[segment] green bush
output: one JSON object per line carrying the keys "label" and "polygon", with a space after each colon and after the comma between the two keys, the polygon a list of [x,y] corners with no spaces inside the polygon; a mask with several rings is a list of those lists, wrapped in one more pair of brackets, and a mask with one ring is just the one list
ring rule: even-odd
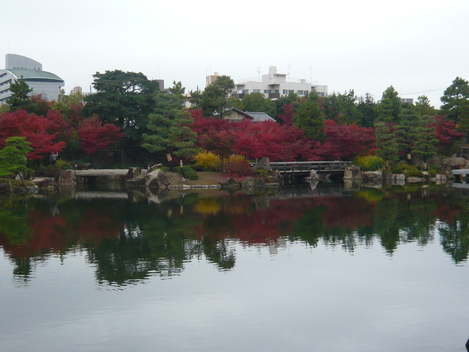
{"label": "green bush", "polygon": [[[193,180],[197,180],[198,178],[198,176],[194,169],[191,166],[187,165],[183,167],[184,172],[184,176],[186,179]],[[181,168],[180,166],[174,168],[174,170],[180,174],[183,175]]]}
{"label": "green bush", "polygon": [[358,166],[364,171],[374,171],[382,169],[385,165],[385,161],[383,158],[375,156],[366,156],[362,157],[358,157],[355,161],[354,164]]}
{"label": "green bush", "polygon": [[71,169],[71,164],[70,162],[65,160],[60,159],[56,162],[55,166],[61,170]]}
{"label": "green bush", "polygon": [[196,164],[197,165],[190,165],[191,168],[196,171],[205,171],[207,170],[204,166]]}
{"label": "green bush", "polygon": [[[404,165],[402,164],[399,163],[392,166],[390,172],[393,174],[403,174],[404,172]],[[407,166],[409,165],[405,164]]]}
{"label": "green bush", "polygon": [[49,165],[44,168],[44,176],[47,177],[52,177],[57,179],[59,177],[62,170],[57,166],[55,165]]}
{"label": "green bush", "polygon": [[394,165],[391,169],[391,173],[396,174],[403,174],[407,176],[405,177],[422,177],[422,171],[415,165],[409,165],[405,163],[401,163]]}

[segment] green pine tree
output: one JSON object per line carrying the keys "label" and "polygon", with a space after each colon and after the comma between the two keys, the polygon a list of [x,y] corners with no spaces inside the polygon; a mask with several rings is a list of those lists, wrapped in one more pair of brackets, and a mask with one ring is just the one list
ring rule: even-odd
{"label": "green pine tree", "polygon": [[376,138],[377,152],[376,151],[377,156],[383,158],[383,159],[392,163],[398,161],[398,151],[399,153],[398,145],[395,139],[388,126],[383,121],[375,123]]}

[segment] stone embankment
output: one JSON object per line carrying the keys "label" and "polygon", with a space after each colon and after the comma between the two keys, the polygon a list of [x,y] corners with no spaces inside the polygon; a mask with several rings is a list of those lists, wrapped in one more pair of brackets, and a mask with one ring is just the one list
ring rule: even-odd
{"label": "stone embankment", "polygon": [[382,184],[385,182],[390,185],[404,185],[407,183],[431,183],[442,184],[454,181],[455,177],[450,168],[444,169],[442,173],[431,176],[427,171],[423,171],[420,176],[407,176],[404,174],[385,174],[381,171],[361,171],[359,167],[355,166],[351,166],[345,170],[344,177],[344,181],[358,181],[366,185],[370,185],[374,186]]}

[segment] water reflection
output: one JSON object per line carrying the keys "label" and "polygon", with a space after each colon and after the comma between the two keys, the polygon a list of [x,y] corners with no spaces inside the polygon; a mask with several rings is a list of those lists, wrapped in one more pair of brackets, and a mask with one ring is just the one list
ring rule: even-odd
{"label": "water reflection", "polygon": [[180,193],[172,191],[159,194],[144,195],[138,192],[96,192],[80,191],[69,197],[47,198],[33,198],[17,203],[5,200],[0,208],[0,244],[14,265],[14,274],[19,282],[28,283],[37,264],[46,261],[51,256],[59,256],[76,251],[86,251],[88,260],[96,269],[96,279],[100,284],[122,286],[136,283],[156,275],[166,278],[181,274],[187,261],[204,259],[214,264],[221,270],[230,270],[236,267],[236,244],[241,243],[245,246],[269,246],[273,254],[287,242],[300,241],[314,247],[320,243],[352,252],[359,246],[381,245],[387,255],[392,256],[402,243],[415,242],[423,246],[435,240],[435,231],[439,230],[442,248],[456,264],[466,261],[469,254],[469,216],[467,196],[464,190],[441,188],[430,189],[395,187],[391,190],[375,189],[363,189],[353,192],[331,186],[327,188],[291,188],[260,196],[251,196],[239,192],[230,194],[214,190],[210,191]]}

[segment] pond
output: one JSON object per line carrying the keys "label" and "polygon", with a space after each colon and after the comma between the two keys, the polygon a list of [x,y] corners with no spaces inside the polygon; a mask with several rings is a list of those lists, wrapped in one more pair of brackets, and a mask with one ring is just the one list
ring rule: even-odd
{"label": "pond", "polygon": [[37,196],[17,200],[2,197],[0,209],[0,351],[290,351],[465,351],[464,345],[469,337],[469,193],[466,189],[447,186],[426,188],[405,186],[388,189],[363,188],[349,191],[342,185],[321,185],[315,189],[303,186],[272,191],[268,194],[256,195],[209,190],[144,194],[140,192],[81,190],[51,197]]}

